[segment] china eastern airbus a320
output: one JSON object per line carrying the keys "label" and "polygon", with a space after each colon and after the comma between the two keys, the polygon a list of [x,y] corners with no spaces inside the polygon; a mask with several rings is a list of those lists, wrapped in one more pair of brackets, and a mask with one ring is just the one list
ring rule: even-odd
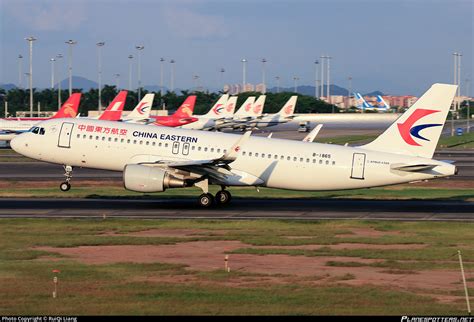
{"label": "china eastern airbus a320", "polygon": [[[66,171],[66,181],[59,186],[63,190],[69,190],[73,166],[122,171],[125,189],[140,192],[161,192],[169,188],[200,187],[204,193],[199,197],[199,204],[207,207],[214,203],[227,204],[232,197],[226,188],[233,186],[258,186],[283,189],[306,190],[330,190],[364,188],[397,184],[448,176],[456,174],[456,167],[448,162],[438,161],[432,158],[456,90],[456,85],[434,84],[423,96],[383,133],[372,142],[363,146],[353,147],[260,137],[251,137],[250,132],[240,135],[84,119],[52,119],[39,123],[29,132],[18,135],[11,142],[12,148],[19,153],[38,160],[63,165]],[[210,184],[223,187],[214,197],[210,194],[208,188]]]}

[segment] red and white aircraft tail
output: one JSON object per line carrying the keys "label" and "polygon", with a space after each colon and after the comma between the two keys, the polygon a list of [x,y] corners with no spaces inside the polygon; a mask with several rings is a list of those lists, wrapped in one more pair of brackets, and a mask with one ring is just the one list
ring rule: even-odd
{"label": "red and white aircraft tail", "polygon": [[99,120],[102,120],[117,121],[121,119],[122,112],[124,107],[128,91],[121,91],[114,99],[109,105],[105,111],[99,116]]}
{"label": "red and white aircraft tail", "polygon": [[192,117],[193,112],[196,100],[196,96],[195,95],[191,95],[186,98],[186,99],[178,109],[172,116],[178,118],[187,118]]}
{"label": "red and white aircraft tail", "polygon": [[77,116],[77,114],[80,102],[81,97],[82,93],[73,93],[66,101],[61,107],[55,115],[50,118],[73,118]]}

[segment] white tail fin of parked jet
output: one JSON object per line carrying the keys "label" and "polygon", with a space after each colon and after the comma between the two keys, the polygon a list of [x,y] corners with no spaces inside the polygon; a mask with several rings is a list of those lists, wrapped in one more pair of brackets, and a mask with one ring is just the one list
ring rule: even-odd
{"label": "white tail fin of parked jet", "polygon": [[253,105],[251,111],[251,116],[257,117],[262,115],[263,110],[266,98],[266,95],[260,95]]}
{"label": "white tail fin of parked jet", "polygon": [[218,100],[212,107],[208,112],[207,114],[203,115],[203,117],[210,118],[214,119],[224,117],[225,111],[225,106],[229,98],[229,94],[223,94]]}
{"label": "white tail fin of parked jet", "polygon": [[225,105],[225,111],[222,115],[221,117],[232,117],[234,113],[236,106],[238,96],[233,96],[231,97],[230,97]]}
{"label": "white tail fin of parked jet", "polygon": [[436,147],[455,93],[457,86],[448,84],[434,84],[426,93],[383,133],[372,142],[360,147],[364,149],[428,158],[432,158],[434,152]]}
{"label": "white tail fin of parked jet", "polygon": [[151,109],[155,94],[146,94],[143,99],[139,102],[132,112],[131,112],[127,115],[126,119],[148,119],[150,114]]}
{"label": "white tail fin of parked jet", "polygon": [[296,96],[291,96],[289,100],[287,102],[277,114],[281,115],[283,117],[289,117],[293,116],[297,100],[298,96],[294,95]]}
{"label": "white tail fin of parked jet", "polygon": [[235,114],[234,116],[236,117],[240,117],[249,116],[249,114],[255,101],[255,97],[251,96],[246,100]]}

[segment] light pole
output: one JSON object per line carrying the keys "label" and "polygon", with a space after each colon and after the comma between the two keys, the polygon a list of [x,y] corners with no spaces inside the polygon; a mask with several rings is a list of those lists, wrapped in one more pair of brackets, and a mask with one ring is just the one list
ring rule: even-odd
{"label": "light pole", "polygon": [[27,87],[29,88],[30,87],[29,83],[30,81],[30,77],[29,79],[30,73],[29,72],[25,72],[24,74],[27,78]]}
{"label": "light pole", "polygon": [[134,47],[138,50],[138,101],[142,100],[141,99],[141,52],[144,48],[144,46],[142,45],[138,45]]}
{"label": "light pole", "polygon": [[116,77],[116,88],[118,92],[119,90],[120,75],[121,74],[117,73],[113,75]]}
{"label": "light pole", "polygon": [[[454,78],[453,76],[454,81],[454,85],[459,85],[457,84],[458,80],[458,74],[457,76],[458,70],[458,57],[460,54],[456,52],[453,53],[454,63]],[[451,115],[451,136],[454,136],[454,113],[457,107],[456,96],[453,105],[453,107]],[[457,92],[458,90],[457,88],[456,95],[457,97]]]}
{"label": "light pole", "polygon": [[193,79],[195,82],[195,88],[194,92],[196,93],[198,90],[198,84],[199,76],[197,75],[193,75]]}
{"label": "light pole", "polygon": [[[59,78],[58,85],[58,110],[60,109],[61,105],[61,74],[59,70],[58,75],[58,80]],[[63,58],[63,55],[61,54],[57,54],[56,57],[57,61],[58,60]],[[58,70],[60,66],[59,64],[58,68]]]}
{"label": "light pole", "polygon": [[174,90],[174,68],[175,60],[173,59],[170,60],[171,68],[171,82],[170,87],[172,93]]}
{"label": "light pole", "polygon": [[467,133],[470,133],[470,103],[469,94],[470,79],[465,79],[465,84],[466,90],[465,94],[468,98],[467,103]]}
{"label": "light pole", "polygon": [[98,111],[100,112],[102,108],[101,107],[101,76],[102,72],[101,63],[101,49],[105,44],[105,42],[99,42],[97,43],[96,43],[98,50]]}
{"label": "light pole", "polygon": [[297,80],[298,80],[300,79],[296,76],[293,77],[294,83],[294,92],[297,93],[298,93],[297,90]]}
{"label": "light pole", "polygon": [[78,42],[73,40],[69,40],[64,43],[69,44],[69,57],[68,61],[69,81],[69,95],[72,95],[72,46]]}
{"label": "light pole", "polygon": [[319,61],[317,60],[316,59],[314,63],[315,65],[315,98],[318,98],[318,71]]}
{"label": "light pole", "polygon": [[226,69],[222,68],[220,70],[220,82],[222,85],[223,91],[224,89],[224,85],[223,78],[225,70]]}
{"label": "light pole", "polygon": [[132,89],[132,60],[134,56],[130,54],[128,57],[129,61],[129,71],[128,88],[130,92]]}
{"label": "light pole", "polygon": [[32,118],[33,114],[33,101],[32,82],[33,69],[32,62],[32,57],[33,45],[33,41],[37,40],[35,37],[31,36],[27,38],[25,38],[29,43],[29,81],[30,101],[30,115]]}
{"label": "light pole", "polygon": [[347,104],[347,108],[351,107],[350,106],[350,99],[352,91],[352,78],[350,75],[348,78],[349,84],[348,97]]}
{"label": "light pole", "polygon": [[462,54],[460,53],[458,53],[458,62],[457,66],[458,70],[457,75],[458,78],[457,83],[458,87],[457,88],[457,97],[458,95],[457,107],[458,113],[459,113],[461,101],[460,102],[461,90],[461,60]]}
{"label": "light pole", "polygon": [[161,98],[162,98],[164,94],[163,91],[164,91],[163,86],[163,64],[165,61],[165,59],[164,58],[160,58],[160,94]]}
{"label": "light pole", "polygon": [[19,88],[22,88],[22,59],[23,57],[20,53],[18,56],[18,60],[19,76]]}
{"label": "light pole", "polygon": [[243,83],[242,92],[245,92],[246,76],[246,64],[247,60],[245,58],[240,61],[243,63]]}
{"label": "light pole", "polygon": [[266,92],[265,77],[265,63],[268,61],[264,58],[263,57],[261,61],[262,63],[262,78],[263,90],[263,94],[267,93]]}
{"label": "light pole", "polygon": [[321,84],[320,97],[323,97],[324,95],[324,81],[325,65],[324,67],[325,59],[328,57],[323,55],[321,57],[320,55],[321,67]]}
{"label": "light pole", "polygon": [[54,66],[55,59],[54,57],[50,59],[51,63],[51,89],[54,89],[54,80],[55,76],[54,78],[55,73]]}
{"label": "light pole", "polygon": [[[327,61],[327,93],[328,103],[331,104],[332,99],[331,101],[330,90],[330,59],[333,57],[328,56],[326,57]],[[334,113],[334,106],[332,106],[332,113]]]}
{"label": "light pole", "polygon": [[279,93],[280,89],[280,78],[281,77],[277,76],[275,78],[277,82],[277,93]]}

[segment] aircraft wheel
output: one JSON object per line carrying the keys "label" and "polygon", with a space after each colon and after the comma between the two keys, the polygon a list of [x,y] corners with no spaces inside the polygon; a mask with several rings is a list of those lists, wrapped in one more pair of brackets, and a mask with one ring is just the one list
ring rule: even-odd
{"label": "aircraft wheel", "polygon": [[198,201],[200,206],[206,208],[211,207],[214,202],[214,198],[211,194],[207,193],[205,193],[200,196]]}
{"label": "aircraft wheel", "polygon": [[222,190],[218,192],[217,191],[215,198],[216,203],[221,204],[221,205],[228,204],[231,200],[231,193],[226,190]]}
{"label": "aircraft wheel", "polygon": [[62,182],[60,185],[60,190],[64,192],[68,191],[69,189],[70,191],[71,185],[67,182]]}

